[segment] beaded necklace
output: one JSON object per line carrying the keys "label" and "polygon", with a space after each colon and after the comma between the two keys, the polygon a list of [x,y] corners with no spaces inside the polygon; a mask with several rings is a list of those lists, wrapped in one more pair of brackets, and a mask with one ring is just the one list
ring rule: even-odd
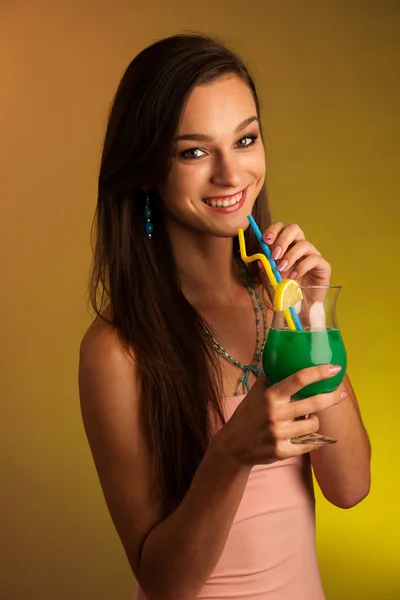
{"label": "beaded necklace", "polygon": [[[239,261],[239,266],[241,273],[242,279],[250,297],[255,315],[256,333],[256,347],[254,357],[251,365],[246,365],[237,360],[228,353],[213,336],[209,330],[205,328],[205,333],[208,338],[216,350],[227,360],[244,371],[243,376],[239,379],[234,396],[239,396],[244,387],[247,393],[250,391],[249,376],[252,371],[258,377],[263,372],[258,366],[261,360],[267,333],[267,329],[266,312],[261,297],[254,284],[248,281],[245,267]],[[260,336],[260,322],[259,313],[261,312],[263,320],[263,340],[261,344]]]}

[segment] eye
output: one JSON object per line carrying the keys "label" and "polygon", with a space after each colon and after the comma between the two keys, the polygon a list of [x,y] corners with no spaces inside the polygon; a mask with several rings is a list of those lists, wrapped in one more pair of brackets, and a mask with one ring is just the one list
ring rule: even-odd
{"label": "eye", "polygon": [[184,151],[180,153],[180,157],[187,159],[198,159],[202,157],[205,153],[204,151],[199,148],[191,148],[189,149]]}
{"label": "eye", "polygon": [[250,146],[254,144],[258,137],[257,135],[250,135],[250,134],[243,137],[237,142],[237,146],[241,148],[245,148]]}

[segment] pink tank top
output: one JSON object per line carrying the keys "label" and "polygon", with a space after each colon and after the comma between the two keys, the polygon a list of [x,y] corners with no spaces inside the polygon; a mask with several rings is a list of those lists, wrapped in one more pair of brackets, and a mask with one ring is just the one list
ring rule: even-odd
{"label": "pink tank top", "polygon": [[[276,600],[325,600],[318,567],[315,544],[315,516],[313,492],[306,482],[305,470],[307,466],[304,458],[293,458],[267,465],[255,466],[252,470],[222,554],[214,570],[198,596],[201,600],[235,600],[239,599]],[[244,396],[225,398],[225,409],[226,419],[230,418]],[[134,600],[147,600],[139,587]]]}

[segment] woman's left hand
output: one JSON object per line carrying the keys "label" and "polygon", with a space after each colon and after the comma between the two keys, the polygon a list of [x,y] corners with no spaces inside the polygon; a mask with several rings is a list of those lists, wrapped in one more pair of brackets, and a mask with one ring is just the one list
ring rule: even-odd
{"label": "woman's left hand", "polygon": [[329,285],[331,273],[331,266],[322,256],[318,250],[310,242],[306,240],[303,232],[297,224],[293,224],[285,225],[280,222],[274,222],[268,228],[264,234],[263,239],[270,248],[272,253],[272,257],[276,262],[283,279],[289,278],[294,279],[301,285]]}

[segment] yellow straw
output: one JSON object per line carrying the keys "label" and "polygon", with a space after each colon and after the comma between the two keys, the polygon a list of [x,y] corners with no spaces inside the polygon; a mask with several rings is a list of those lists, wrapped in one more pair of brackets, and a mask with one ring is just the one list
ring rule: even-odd
{"label": "yellow straw", "polygon": [[[244,232],[242,228],[238,229],[239,246],[240,250],[241,258],[245,263],[250,263],[257,260],[261,261],[267,274],[269,280],[272,286],[275,287],[278,285],[275,275],[269,262],[264,254],[259,253],[249,256],[247,254],[245,245]],[[297,331],[295,324],[289,310],[285,309],[283,312],[288,325],[289,329],[293,331]]]}

